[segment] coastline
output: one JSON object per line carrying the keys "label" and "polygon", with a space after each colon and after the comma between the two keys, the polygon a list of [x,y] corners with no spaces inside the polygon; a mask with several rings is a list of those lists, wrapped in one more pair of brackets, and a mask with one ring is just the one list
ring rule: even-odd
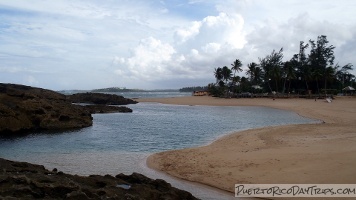
{"label": "coastline", "polygon": [[276,184],[288,183],[295,184],[309,183],[314,184],[327,183],[331,184],[342,183],[356,183],[356,168],[356,148],[354,144],[356,140],[356,123],[354,122],[356,114],[356,98],[346,97],[339,98],[328,104],[325,100],[303,99],[262,99],[258,98],[250,99],[224,99],[204,96],[202,97],[186,97],[138,99],[139,102],[155,102],[167,104],[190,105],[231,106],[262,106],[293,111],[305,117],[321,120],[326,123],[316,124],[308,124],[288,125],[273,127],[267,127],[237,132],[221,138],[206,146],[157,153],[148,157],[147,164],[150,168],[164,172],[170,175],[190,181],[197,182],[234,193],[234,184],[252,183],[259,184],[265,183]]}

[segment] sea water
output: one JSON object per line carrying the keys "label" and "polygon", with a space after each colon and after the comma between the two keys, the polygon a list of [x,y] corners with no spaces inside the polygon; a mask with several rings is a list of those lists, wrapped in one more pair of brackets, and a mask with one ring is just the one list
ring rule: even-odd
{"label": "sea water", "polygon": [[132,113],[93,114],[93,126],[77,130],[61,132],[48,132],[34,133],[24,137],[0,138],[0,157],[13,160],[41,164],[50,169],[55,168],[63,172],[82,175],[97,174],[108,174],[115,175],[119,173],[131,174],[133,172],[138,172],[153,178],[163,178],[169,181],[176,187],[190,191],[202,199],[216,199],[222,195],[221,193],[199,187],[192,186],[187,182],[180,182],[147,168],[145,162],[147,156],[153,153],[162,151],[207,145],[218,138],[236,131],[260,127],[290,124],[317,123],[318,121],[305,118],[292,112],[263,107],[242,107],[192,106],[170,105],[155,103],[140,103],[127,106],[133,109]]}
{"label": "sea water", "polygon": [[192,92],[188,92],[170,91],[147,91],[137,92],[133,91],[135,92],[119,92],[107,93],[110,94],[114,94],[118,95],[123,96],[126,98],[160,98],[177,97],[192,96]]}

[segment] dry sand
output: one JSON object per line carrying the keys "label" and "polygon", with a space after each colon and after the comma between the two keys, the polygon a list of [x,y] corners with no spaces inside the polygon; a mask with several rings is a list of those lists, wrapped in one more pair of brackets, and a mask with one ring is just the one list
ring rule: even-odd
{"label": "dry sand", "polygon": [[151,155],[147,161],[149,167],[166,172],[171,175],[187,180],[201,183],[234,193],[234,184],[251,183],[260,184],[264,183],[279,184],[283,183],[298,184],[306,183],[315,184],[334,184],[338,183],[349,184],[356,184],[356,98],[344,97],[338,98],[329,104],[325,100],[303,99],[261,99],[257,98],[251,99],[225,99],[203,96],[205,97],[184,97],[153,99],[139,99],[140,102],[158,102],[168,104],[193,105],[236,106],[263,106],[294,111],[303,116],[321,120],[326,123],[317,124],[289,125],[248,130],[231,134],[220,139],[207,146],[162,152]]}

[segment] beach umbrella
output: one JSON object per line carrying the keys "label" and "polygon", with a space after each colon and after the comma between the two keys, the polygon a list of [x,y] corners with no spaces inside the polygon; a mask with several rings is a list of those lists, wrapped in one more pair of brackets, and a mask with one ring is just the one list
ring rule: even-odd
{"label": "beach umbrella", "polygon": [[341,90],[350,91],[354,91],[355,89],[353,87],[349,86],[346,87]]}

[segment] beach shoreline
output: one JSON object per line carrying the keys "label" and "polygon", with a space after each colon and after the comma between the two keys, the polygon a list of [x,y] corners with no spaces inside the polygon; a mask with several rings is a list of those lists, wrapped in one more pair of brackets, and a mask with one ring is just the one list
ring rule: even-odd
{"label": "beach shoreline", "polygon": [[320,120],[325,123],[313,124],[301,124],[267,127],[247,130],[234,133],[220,138],[209,145],[185,149],[161,152],[148,156],[147,165],[151,168],[185,180],[197,182],[230,192],[234,192],[234,185],[248,183],[261,184],[265,183],[276,184],[288,183],[295,184],[342,184],[351,184],[356,183],[355,171],[354,167],[356,163],[356,148],[354,144],[356,140],[356,123],[354,123],[356,114],[356,98],[348,97],[336,98],[331,104],[321,99],[271,99],[262,98],[244,99],[226,99],[205,96],[201,97],[185,97],[138,99],[139,102],[156,102],[166,104],[220,106],[262,106],[292,111],[304,117]]}

